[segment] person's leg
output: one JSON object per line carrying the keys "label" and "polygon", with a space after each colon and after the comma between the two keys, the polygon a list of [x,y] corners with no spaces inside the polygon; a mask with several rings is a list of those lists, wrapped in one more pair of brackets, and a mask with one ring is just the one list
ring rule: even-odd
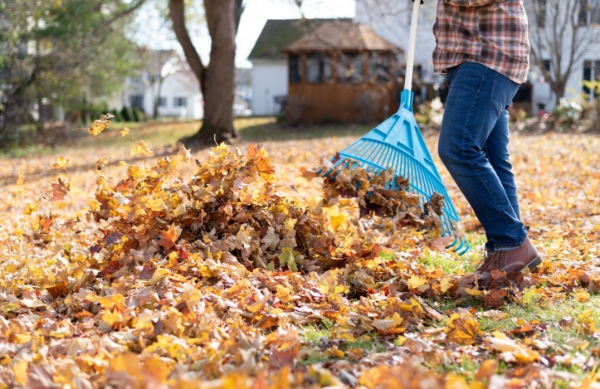
{"label": "person's leg", "polygon": [[[518,200],[517,189],[511,163],[509,161],[509,149],[508,151],[509,138],[508,111],[502,111],[483,148],[485,154],[495,172],[499,178],[517,219],[520,219],[520,214]],[[492,237],[488,237],[488,241],[485,248],[489,251],[493,251],[494,243]]]}
{"label": "person's leg", "polygon": [[[439,155],[471,206],[493,244],[491,248],[496,251],[509,250],[520,247],[527,239],[527,232],[515,211],[502,182],[486,155],[484,148],[497,123],[518,89],[518,85],[500,74],[482,65],[474,63],[464,63],[451,71],[449,75],[450,88],[441,130],[438,149]],[[494,144],[493,153],[500,158],[503,154],[496,151]],[[497,129],[501,132],[509,128],[499,125]],[[503,155],[508,159],[508,151]],[[495,139],[502,137],[494,134]]]}

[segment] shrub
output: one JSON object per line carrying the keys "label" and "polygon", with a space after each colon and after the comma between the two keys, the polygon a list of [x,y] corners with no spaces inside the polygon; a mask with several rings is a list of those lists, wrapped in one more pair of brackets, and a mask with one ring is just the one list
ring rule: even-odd
{"label": "shrub", "polygon": [[121,113],[121,115],[122,121],[129,122],[133,121],[133,117],[131,109],[127,107],[123,107],[120,113]]}
{"label": "shrub", "polygon": [[144,112],[139,109],[136,108],[132,110],[132,120],[135,122],[141,122],[145,120],[145,116]]}

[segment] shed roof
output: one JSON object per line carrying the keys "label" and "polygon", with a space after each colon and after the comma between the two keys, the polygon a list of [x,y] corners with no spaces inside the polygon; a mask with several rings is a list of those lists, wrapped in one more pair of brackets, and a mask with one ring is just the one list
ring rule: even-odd
{"label": "shed roof", "polygon": [[281,52],[282,49],[296,41],[302,37],[309,31],[316,29],[326,22],[341,21],[349,22],[351,19],[288,19],[286,20],[268,20],[248,57],[249,60],[256,59],[285,59],[286,55]]}
{"label": "shed roof", "polygon": [[337,20],[335,21],[328,21],[317,27],[283,49],[285,52],[308,51],[325,51],[334,49],[351,50],[386,51],[401,52],[399,48],[372,31],[365,26],[359,23],[355,23],[349,20]]}

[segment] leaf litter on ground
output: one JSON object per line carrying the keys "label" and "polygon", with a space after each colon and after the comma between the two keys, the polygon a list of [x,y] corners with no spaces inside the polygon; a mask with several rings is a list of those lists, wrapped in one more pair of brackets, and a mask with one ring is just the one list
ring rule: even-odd
{"label": "leaf litter on ground", "polygon": [[[290,185],[280,180],[264,148],[250,144],[245,154],[221,144],[191,171],[183,165],[192,158],[184,148],[148,167],[128,165],[124,176],[115,168],[95,169],[95,189],[86,178],[61,179],[52,185],[52,194],[31,203],[20,197],[24,180],[14,190],[14,204],[5,203],[5,212],[20,208],[18,227],[2,236],[6,245],[0,267],[4,276],[0,281],[0,385],[32,387],[193,387],[210,383],[210,387],[288,387],[363,386],[369,388],[402,387],[491,387],[543,385],[554,380],[572,380],[574,376],[551,368],[555,365],[584,364],[593,376],[596,351],[584,355],[597,333],[594,311],[581,312],[571,324],[576,335],[563,345],[552,344],[545,327],[534,322],[519,324],[520,331],[481,331],[477,307],[501,309],[507,304],[545,304],[570,298],[585,302],[600,286],[597,253],[598,171],[586,165],[576,179],[560,186],[536,180],[522,191],[527,220],[533,220],[532,237],[547,239],[546,260],[538,274],[526,274],[514,284],[498,275],[496,290],[479,291],[468,273],[451,274],[424,264],[422,258],[432,255],[430,242],[440,233],[426,228],[424,218],[410,193],[367,197],[370,188],[377,190],[377,179],[359,171],[345,172],[350,184],[359,179],[361,192],[349,193],[344,176],[321,191],[303,191],[303,178]],[[469,379],[454,373],[441,373],[436,367],[450,366],[465,358],[481,366]],[[299,152],[278,156],[289,178],[298,167]],[[476,306],[445,311],[430,303],[444,298]],[[323,335],[314,346],[303,337],[303,328],[321,326]],[[543,159],[526,165],[530,175],[550,170]],[[478,226],[463,210],[468,228],[476,230]],[[139,151],[149,156],[150,149],[140,142]],[[566,192],[580,179],[576,194]],[[303,363],[319,355],[319,363]],[[73,193],[80,193],[83,199],[77,202]],[[91,199],[81,193],[95,191]],[[380,203],[366,204],[373,197]],[[440,254],[458,260],[452,253]],[[391,260],[381,253],[393,253]]]}

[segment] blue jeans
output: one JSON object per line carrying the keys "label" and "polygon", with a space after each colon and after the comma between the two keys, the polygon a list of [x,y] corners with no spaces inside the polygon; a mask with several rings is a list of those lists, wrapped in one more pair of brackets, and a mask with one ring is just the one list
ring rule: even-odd
{"label": "blue jeans", "polygon": [[517,190],[508,151],[509,135],[507,109],[518,89],[519,85],[497,72],[481,64],[468,62],[448,70],[449,91],[439,139],[438,152],[441,159],[468,201],[486,232],[487,238],[486,248],[490,251],[500,251],[513,249],[521,246],[527,238],[527,231],[520,219]]}

